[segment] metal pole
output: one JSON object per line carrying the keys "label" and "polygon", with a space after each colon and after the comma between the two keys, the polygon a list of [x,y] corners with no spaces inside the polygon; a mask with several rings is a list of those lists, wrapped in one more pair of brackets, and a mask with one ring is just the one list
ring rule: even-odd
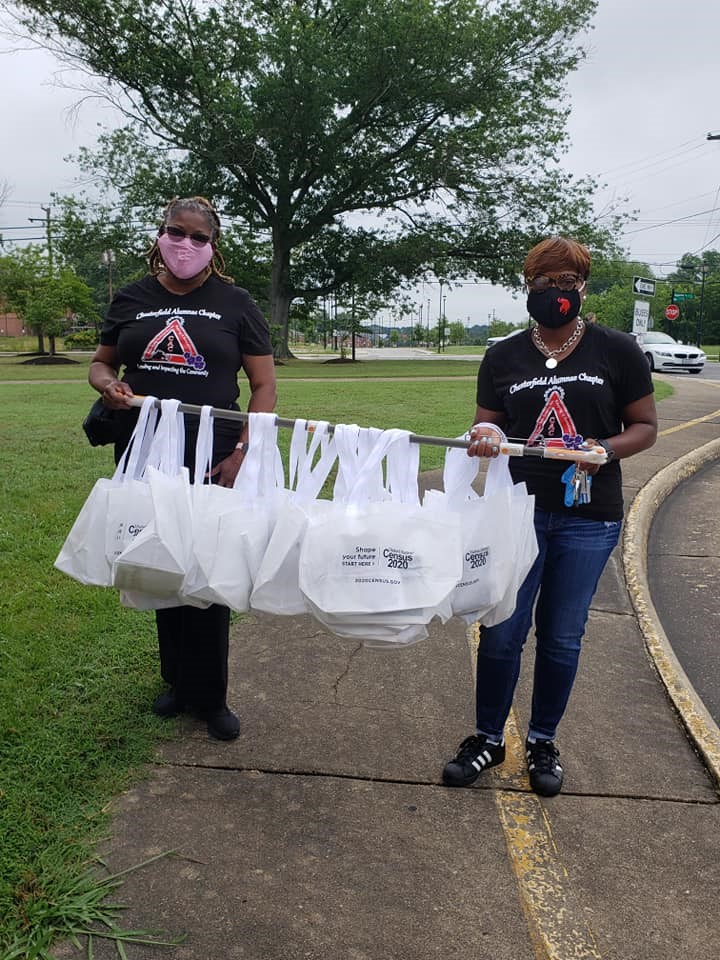
{"label": "metal pole", "polygon": [[704,291],[707,268],[707,264],[702,264],[701,269],[701,295],[699,309],[699,313],[697,333],[697,347],[701,349],[703,332],[704,308]]}
{"label": "metal pole", "polygon": [[[521,442],[507,441],[499,444],[499,452],[511,456],[524,456],[545,459],[604,464],[608,458],[604,448],[599,445],[577,450],[560,447],[530,446]],[[470,441],[465,439],[447,438],[410,434],[409,441],[413,443],[462,449],[469,449]],[[250,413],[211,407],[211,412],[214,418],[245,422],[249,421]],[[203,408],[198,405],[180,403],[178,408],[181,412],[200,415]],[[275,423],[278,427],[291,428],[295,426],[296,420],[275,416]],[[140,395],[135,395],[128,400],[132,407],[141,407],[145,398]],[[306,428],[310,433],[316,428],[317,421],[307,419]],[[328,431],[332,434],[336,425],[328,424]],[[155,399],[154,406],[161,408],[161,400]]]}

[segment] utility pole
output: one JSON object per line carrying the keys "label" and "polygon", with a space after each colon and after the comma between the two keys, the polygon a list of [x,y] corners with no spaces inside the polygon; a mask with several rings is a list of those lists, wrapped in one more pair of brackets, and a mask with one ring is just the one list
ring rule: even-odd
{"label": "utility pole", "polygon": [[53,270],[52,234],[51,233],[51,208],[49,204],[47,207],[41,205],[41,209],[46,213],[44,220],[39,218],[28,218],[30,222],[44,222],[46,227],[46,237],[48,256],[48,271],[50,276],[52,276]]}
{"label": "utility pole", "polygon": [[440,278],[439,283],[440,288],[439,297],[439,307],[438,330],[438,347],[437,352],[440,353],[441,349],[444,330],[443,329],[443,292],[444,280]]}

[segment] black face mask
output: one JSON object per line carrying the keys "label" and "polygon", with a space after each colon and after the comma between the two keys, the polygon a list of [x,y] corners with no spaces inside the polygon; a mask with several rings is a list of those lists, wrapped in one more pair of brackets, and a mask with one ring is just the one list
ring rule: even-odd
{"label": "black face mask", "polygon": [[564,291],[556,287],[550,287],[541,292],[532,291],[528,294],[527,303],[527,310],[530,315],[539,325],[551,329],[556,329],[566,324],[574,319],[579,315],[582,303],[580,292],[576,289]]}

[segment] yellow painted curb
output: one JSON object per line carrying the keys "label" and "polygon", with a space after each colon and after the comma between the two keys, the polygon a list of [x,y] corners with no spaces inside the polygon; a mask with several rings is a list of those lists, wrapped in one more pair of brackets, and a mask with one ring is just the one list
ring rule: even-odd
{"label": "yellow painted curb", "polygon": [[702,756],[716,784],[720,787],[720,729],[707,710],[677,658],[665,633],[651,599],[647,576],[647,549],[650,527],[660,505],[677,486],[707,464],[720,459],[720,438],[697,448],[661,470],[638,492],[628,512],[623,533],[622,559],[628,591],[647,650],[672,701],[691,739]]}

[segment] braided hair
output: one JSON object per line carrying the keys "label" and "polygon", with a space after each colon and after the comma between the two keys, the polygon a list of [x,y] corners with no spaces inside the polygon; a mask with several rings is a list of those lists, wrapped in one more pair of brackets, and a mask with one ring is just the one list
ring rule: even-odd
{"label": "braided hair", "polygon": [[[209,200],[201,196],[196,196],[187,198],[173,198],[166,206],[163,212],[160,230],[165,227],[176,211],[186,210],[201,214],[205,219],[210,230],[212,244],[216,243],[220,237],[221,227],[219,216]],[[156,276],[165,269],[156,239],[147,253],[151,276]],[[220,251],[216,248],[210,265],[212,274],[227,283],[234,283],[233,278],[224,274],[225,266],[224,259]]]}

